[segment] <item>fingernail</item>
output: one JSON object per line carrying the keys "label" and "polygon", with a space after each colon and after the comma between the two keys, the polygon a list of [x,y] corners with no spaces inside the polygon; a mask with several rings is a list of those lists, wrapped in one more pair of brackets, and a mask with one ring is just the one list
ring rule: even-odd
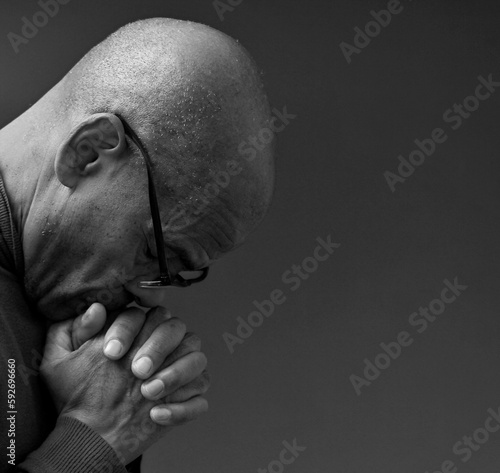
{"label": "fingernail", "polygon": [[123,347],[121,343],[118,340],[114,339],[112,340],[111,340],[107,343],[104,351],[107,356],[116,357],[120,355],[122,351]]}
{"label": "fingernail", "polygon": [[151,410],[151,415],[154,421],[158,421],[163,422],[169,421],[172,415],[171,411],[169,409],[156,407]]}
{"label": "fingernail", "polygon": [[83,314],[82,321],[85,323],[89,322],[91,320],[95,313],[94,304],[93,305],[89,307],[87,311]]}
{"label": "fingernail", "polygon": [[134,364],[135,370],[140,373],[138,374],[144,375],[148,375],[152,367],[152,362],[150,358],[146,357],[142,357]]}
{"label": "fingernail", "polygon": [[155,397],[161,393],[164,389],[164,385],[162,381],[157,379],[156,379],[144,385],[144,388],[148,395],[152,397]]}

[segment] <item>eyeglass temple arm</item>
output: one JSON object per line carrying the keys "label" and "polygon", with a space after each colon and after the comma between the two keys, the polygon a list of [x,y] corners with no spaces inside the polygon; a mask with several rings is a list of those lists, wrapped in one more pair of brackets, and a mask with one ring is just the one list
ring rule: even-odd
{"label": "eyeglass temple arm", "polygon": [[147,163],[147,168],[149,184],[150,207],[153,219],[153,226],[154,232],[160,271],[160,281],[164,284],[170,284],[172,283],[166,263],[166,259],[165,248],[158,204],[151,168],[149,163]]}
{"label": "eyeglass temple arm", "polygon": [[124,127],[125,131],[139,148],[144,158],[146,165],[148,177],[149,198],[152,217],[155,240],[160,271],[160,280],[163,285],[169,285],[172,283],[167,266],[166,259],[165,248],[158,202],[152,171],[152,164],[148,153],[138,136],[122,117],[119,117],[121,120]]}

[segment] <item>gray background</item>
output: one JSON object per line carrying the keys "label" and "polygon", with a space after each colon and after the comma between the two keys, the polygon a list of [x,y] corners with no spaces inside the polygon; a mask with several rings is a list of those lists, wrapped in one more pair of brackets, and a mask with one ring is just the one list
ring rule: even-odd
{"label": "gray background", "polygon": [[[279,136],[278,183],[274,205],[267,219],[246,245],[217,263],[205,285],[172,294],[171,309],[203,338],[213,380],[210,413],[197,422],[171,432],[145,456],[144,472],[194,473],[256,472],[278,458],[284,439],[306,447],[286,472],[435,472],[447,458],[456,462],[459,472],[497,473],[500,466],[500,430],[464,464],[452,451],[453,444],[485,424],[488,408],[500,408],[499,253],[499,91],[483,103],[455,132],[442,119],[443,112],[475,91],[479,74],[500,79],[498,67],[498,7],[494,1],[402,1],[403,11],[348,65],[338,45],[344,40],[352,44],[355,26],[363,27],[370,19],[370,10],[386,8],[386,0],[338,1],[245,0],[221,22],[210,0],[72,1],[16,55],[5,36],[21,29],[21,17],[40,10],[35,1],[0,1],[1,105],[0,126],[8,123],[46,92],[84,53],[120,26],[136,19],[163,15],[206,23],[240,40],[251,52],[262,69],[271,104],[298,116]],[[392,194],[382,173],[396,170],[400,153],[407,157],[415,147],[413,140],[428,138],[435,127],[446,129],[449,139]],[[273,289],[283,289],[288,299],[231,355],[221,336],[226,332],[235,333],[238,315],[246,318],[253,309],[252,301],[266,299]],[[381,352],[380,343],[393,341],[402,329],[411,333],[415,342],[357,397],[348,376],[362,374],[364,358],[372,360]],[[420,335],[407,323],[410,314],[439,296],[445,278],[456,278],[469,288]],[[312,255],[317,238],[330,236],[342,246],[293,292],[282,281],[282,273]]]}

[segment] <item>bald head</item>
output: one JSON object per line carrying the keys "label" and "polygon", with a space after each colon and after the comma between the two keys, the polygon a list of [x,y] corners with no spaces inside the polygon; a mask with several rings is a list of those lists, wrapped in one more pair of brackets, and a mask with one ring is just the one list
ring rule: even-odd
{"label": "bald head", "polygon": [[[158,276],[158,261],[148,196],[146,167],[137,147],[124,130],[123,119],[128,123],[148,151],[153,163],[153,172],[158,194],[167,256],[172,276],[185,269],[205,267],[241,243],[263,218],[271,201],[274,179],[272,118],[257,68],[245,49],[228,36],[203,25],[167,19],[151,19],[126,25],[91,50],[65,77],[32,107],[1,131],[0,170],[23,242],[26,291],[44,314],[74,315],[76,308],[98,297],[103,288],[113,287],[113,300],[106,303],[108,308],[119,308],[130,301],[131,294],[139,297],[135,281],[151,280]],[[114,279],[116,274],[120,275],[119,288]]]}
{"label": "bald head", "polygon": [[[173,239],[178,232],[189,232],[196,227],[213,224],[213,216],[229,212],[238,223],[231,247],[240,242],[262,219],[270,203],[274,180],[273,141],[261,146],[247,159],[241,153],[242,145],[269,125],[269,107],[256,66],[245,49],[231,38],[207,26],[189,22],[158,18],[133,23],[123,27],[93,49],[76,65],[63,82],[65,114],[75,123],[95,113],[111,113],[123,116],[145,143],[155,166],[155,177],[160,193],[166,200],[164,208],[168,232]],[[138,155],[135,160],[136,169],[144,165]]]}

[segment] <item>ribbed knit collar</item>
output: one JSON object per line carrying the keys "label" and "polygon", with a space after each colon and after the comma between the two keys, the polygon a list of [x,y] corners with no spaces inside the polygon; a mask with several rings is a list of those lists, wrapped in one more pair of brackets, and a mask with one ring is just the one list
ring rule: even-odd
{"label": "ribbed knit collar", "polygon": [[24,260],[21,240],[15,227],[10,208],[8,199],[1,174],[0,175],[0,266],[16,274],[22,278],[24,274]]}

